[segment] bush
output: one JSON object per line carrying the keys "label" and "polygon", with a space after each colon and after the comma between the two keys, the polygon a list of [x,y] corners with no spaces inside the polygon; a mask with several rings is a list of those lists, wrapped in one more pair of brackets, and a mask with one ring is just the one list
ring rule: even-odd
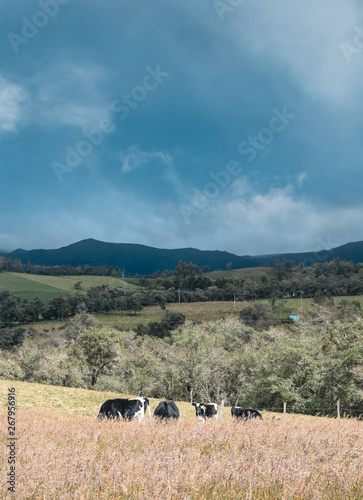
{"label": "bush", "polygon": [[9,350],[15,346],[21,345],[24,340],[25,336],[26,328],[16,328],[12,329],[6,328],[2,328],[4,329],[0,329],[0,349],[5,350]]}
{"label": "bush", "polygon": [[185,322],[185,315],[181,313],[173,312],[169,311],[165,311],[162,316],[160,322],[151,322],[146,325],[139,324],[136,329],[136,334],[142,337],[146,335],[153,337],[161,338],[170,337],[172,331],[183,325]]}

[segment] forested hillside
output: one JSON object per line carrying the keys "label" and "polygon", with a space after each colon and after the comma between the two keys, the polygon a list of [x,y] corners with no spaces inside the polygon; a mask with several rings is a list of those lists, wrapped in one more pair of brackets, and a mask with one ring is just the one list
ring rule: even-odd
{"label": "forested hillside", "polygon": [[[302,263],[305,267],[317,263],[328,262],[336,258],[356,263],[363,262],[363,242],[355,242],[331,249],[320,249],[316,251],[301,253],[288,253],[253,256],[240,256],[224,251],[203,251],[193,248],[171,249],[160,249],[136,244],[108,243],[91,239],[87,239],[58,249],[50,250],[28,250],[19,249],[4,255],[6,259],[16,260],[18,264],[17,271],[23,266],[59,267],[66,266],[73,268],[87,268],[85,273],[96,274],[88,268],[97,267],[117,268],[116,272],[125,271],[127,275],[149,275],[157,271],[174,270],[179,260],[192,262],[200,267],[209,266],[210,270],[224,269],[228,266],[233,269],[255,267],[261,265],[272,265],[275,260],[287,259],[293,261],[297,264]],[[69,269],[66,274],[70,274]]]}

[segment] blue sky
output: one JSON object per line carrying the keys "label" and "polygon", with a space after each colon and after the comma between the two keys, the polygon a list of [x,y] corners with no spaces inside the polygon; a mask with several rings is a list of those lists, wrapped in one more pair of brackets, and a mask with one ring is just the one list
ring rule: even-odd
{"label": "blue sky", "polygon": [[0,21],[0,250],[60,247],[89,237],[105,241],[137,243],[163,248],[189,247],[226,250],[240,255],[319,250],[363,239],[362,157],[363,117],[363,7],[358,0],[323,0],[317,1],[249,0],[140,0],[132,2],[124,0],[20,0],[8,3]]}

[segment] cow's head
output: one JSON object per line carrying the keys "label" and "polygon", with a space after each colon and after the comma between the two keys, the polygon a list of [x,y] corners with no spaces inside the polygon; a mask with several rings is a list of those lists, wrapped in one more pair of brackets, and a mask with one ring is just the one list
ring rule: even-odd
{"label": "cow's head", "polygon": [[205,419],[206,417],[206,411],[205,404],[203,403],[192,403],[193,406],[195,406],[196,414],[196,416],[202,419]]}

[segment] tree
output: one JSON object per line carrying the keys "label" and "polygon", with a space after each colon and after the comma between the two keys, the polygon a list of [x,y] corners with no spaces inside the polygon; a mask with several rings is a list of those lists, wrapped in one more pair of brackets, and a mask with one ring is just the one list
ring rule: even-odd
{"label": "tree", "polygon": [[113,331],[105,327],[101,328],[92,328],[80,333],[76,341],[70,349],[69,354],[73,357],[79,358],[82,364],[82,369],[85,365],[86,371],[86,377],[91,388],[94,387],[99,376],[104,373],[112,367],[117,355],[116,348],[116,344],[118,340],[118,333],[114,330]]}
{"label": "tree", "polygon": [[136,329],[136,334],[143,337],[147,335],[151,337],[156,337],[161,338],[170,337],[172,331],[176,329],[184,324],[186,318],[183,313],[173,312],[166,310],[162,315],[160,322],[150,322],[146,325],[139,324]]}
{"label": "tree", "polygon": [[125,297],[122,301],[121,306],[123,310],[129,311],[133,311],[134,313],[135,314],[143,309],[143,305],[142,305],[140,297],[139,297],[134,294],[135,295],[130,295]]}
{"label": "tree", "polygon": [[339,320],[323,329],[322,348],[324,355],[324,364],[322,368],[321,385],[323,390],[324,398],[323,404],[333,406],[336,400],[340,399],[343,405],[357,410],[362,408],[363,400],[362,386],[363,378],[362,366],[363,364],[363,322],[360,318],[355,321],[342,323]]}
{"label": "tree", "polygon": [[77,290],[81,290],[82,288],[81,283],[82,285],[82,281],[78,281],[74,284],[74,288]]}
{"label": "tree", "polygon": [[12,329],[8,328],[4,328],[1,330],[0,341],[0,349],[5,350],[9,350],[13,347],[22,344],[25,337],[25,328],[18,328]]}
{"label": "tree", "polygon": [[189,392],[191,397],[200,398],[209,397],[203,390],[208,378],[209,368],[206,361],[210,347],[208,344],[208,338],[194,326],[190,326],[183,330],[183,332],[177,335],[175,339],[175,344],[180,350],[180,361],[178,365],[178,371],[181,382],[186,390]]}
{"label": "tree", "polygon": [[20,311],[19,310],[21,299],[18,297],[12,295],[9,291],[5,290],[0,293],[0,328],[7,326],[11,326],[15,322],[19,320]]}
{"label": "tree", "polygon": [[254,328],[261,331],[268,328],[270,326],[279,324],[280,322],[276,317],[270,307],[258,303],[253,305],[249,305],[240,311],[240,318],[246,325]]}
{"label": "tree", "polygon": [[69,316],[71,313],[70,303],[69,302],[70,298],[66,295],[55,297],[49,300],[49,308],[43,316],[47,319],[51,319],[54,317],[59,320],[63,321],[65,317]]}
{"label": "tree", "polygon": [[29,301],[24,300],[22,304],[23,314],[23,319],[27,322],[33,321],[34,322],[39,321],[40,317],[40,315],[44,312],[45,308],[44,304],[43,303],[39,297],[36,297]]}
{"label": "tree", "polygon": [[180,260],[177,265],[174,272],[174,284],[175,288],[183,290],[191,291],[198,287],[198,283],[204,275],[197,265],[195,265],[191,262],[187,263]]}
{"label": "tree", "polygon": [[277,259],[273,260],[274,268],[273,270],[275,275],[279,281],[287,277],[292,271],[294,267],[295,263],[295,261],[289,260],[285,258],[281,259],[282,260]]}
{"label": "tree", "polygon": [[85,309],[81,306],[78,313],[70,320],[67,323],[63,332],[65,337],[69,342],[74,341],[78,338],[79,334],[91,328],[101,328],[101,323],[96,320],[95,317],[87,313]]}
{"label": "tree", "polygon": [[163,314],[161,318],[161,323],[164,324],[167,331],[170,332],[181,326],[185,323],[186,316],[182,313],[174,312],[166,310]]}

